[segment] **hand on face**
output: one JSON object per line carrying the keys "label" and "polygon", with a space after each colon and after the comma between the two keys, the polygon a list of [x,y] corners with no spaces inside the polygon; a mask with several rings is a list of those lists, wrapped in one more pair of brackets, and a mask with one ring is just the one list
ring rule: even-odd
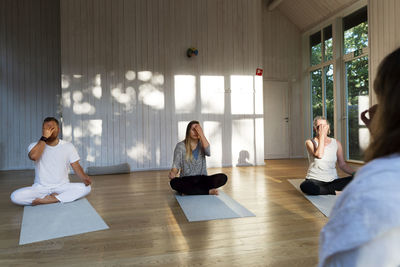
{"label": "hand on face", "polygon": [[58,134],[58,127],[56,123],[52,121],[48,122],[47,122],[43,125],[42,134],[45,137],[49,140],[54,140],[57,138]]}
{"label": "hand on face", "polygon": [[198,129],[198,126],[201,126],[197,124],[193,124],[191,127],[190,133],[190,137],[191,139],[198,140],[200,137]]}
{"label": "hand on face", "polygon": [[326,137],[328,133],[329,129],[329,125],[325,124],[321,124],[317,125],[317,130],[318,136],[324,136]]}
{"label": "hand on face", "polygon": [[203,136],[203,131],[200,125],[199,124],[195,124],[194,127],[195,132],[196,130],[197,135],[201,136],[202,134]]}
{"label": "hand on face", "polygon": [[[376,104],[374,105],[368,109],[362,112],[360,118],[361,116],[361,119],[368,128],[370,128],[370,124],[376,112],[378,105]],[[366,117],[367,112],[369,114],[369,118]]]}
{"label": "hand on face", "polygon": [[44,126],[43,128],[43,132],[42,135],[47,138],[48,138],[52,135],[55,130],[55,127],[47,126],[48,127]]}

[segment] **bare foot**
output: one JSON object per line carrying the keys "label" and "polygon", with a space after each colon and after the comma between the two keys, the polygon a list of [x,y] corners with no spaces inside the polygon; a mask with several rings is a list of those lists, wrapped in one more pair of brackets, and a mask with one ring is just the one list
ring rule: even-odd
{"label": "bare foot", "polygon": [[35,206],[41,204],[40,200],[42,199],[39,198],[37,198],[32,201],[32,206]]}
{"label": "bare foot", "polygon": [[209,195],[218,195],[219,193],[217,189],[210,189],[209,191]]}
{"label": "bare foot", "polygon": [[343,192],[341,191],[335,191],[336,196],[337,195],[339,195]]}
{"label": "bare foot", "polygon": [[33,206],[43,204],[47,204],[59,202],[59,201],[55,196],[59,194],[53,193],[53,194],[45,196],[44,198],[37,198],[31,202]]}

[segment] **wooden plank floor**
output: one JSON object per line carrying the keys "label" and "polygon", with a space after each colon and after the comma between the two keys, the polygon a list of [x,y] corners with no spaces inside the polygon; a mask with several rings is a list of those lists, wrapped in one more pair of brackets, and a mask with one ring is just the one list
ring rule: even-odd
{"label": "wooden plank floor", "polygon": [[285,180],[304,177],[307,167],[307,162],[304,158],[290,160],[267,160],[265,166],[249,167],[219,168],[208,169],[210,174],[223,171],[230,178],[222,190],[254,213],[256,217],[189,223],[180,208],[168,184],[167,171],[134,172],[130,174],[109,176],[93,176],[93,191],[87,198],[109,226],[109,230],[94,232],[20,246],[18,244],[23,208],[13,205],[9,199],[10,193],[17,188],[30,185],[33,181],[33,171],[14,171],[0,172],[0,266],[168,266],[316,266],[318,258],[318,246],[319,232],[328,219],[321,213]]}

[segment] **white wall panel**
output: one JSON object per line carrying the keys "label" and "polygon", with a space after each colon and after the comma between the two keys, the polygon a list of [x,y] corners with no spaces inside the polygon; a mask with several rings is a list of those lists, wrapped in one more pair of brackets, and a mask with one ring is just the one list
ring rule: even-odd
{"label": "white wall panel", "polygon": [[[370,52],[369,56],[370,70],[370,91],[373,92],[372,87],[377,71],[379,65],[383,58],[391,52],[400,46],[400,28],[397,26],[400,25],[400,18],[399,14],[400,10],[400,1],[396,0],[387,0],[383,1],[375,0],[369,0],[368,6],[369,12],[369,40]],[[377,102],[375,94],[372,94],[372,102],[373,104]]]}
{"label": "white wall panel", "polygon": [[21,169],[33,168],[33,163],[27,158],[27,148],[30,143],[38,140],[42,133],[42,120],[48,116],[57,116],[58,98],[60,94],[60,36],[59,1],[45,0],[32,1],[26,0],[1,0],[0,5],[0,118],[1,122],[0,135],[0,170]]}
{"label": "white wall panel", "polygon": [[264,8],[263,11],[263,49],[264,81],[276,81],[287,82],[289,87],[288,102],[289,100],[289,138],[288,140],[290,157],[304,157],[304,138],[302,129],[304,124],[303,116],[302,98],[300,83],[301,45],[301,37],[299,29],[283,15],[277,10],[271,12]]}
{"label": "white wall panel", "polygon": [[[240,128],[242,138],[252,137],[247,149],[251,155],[251,164],[263,164],[263,160],[257,159],[257,155],[263,155],[263,142],[258,129],[263,129],[257,119],[263,118],[262,112],[255,112],[255,82],[247,83],[251,101],[242,105],[251,105],[241,114],[233,114],[230,94],[231,86],[231,76],[248,76],[253,80],[256,68],[262,66],[262,14],[263,2],[246,0],[206,0],[202,1],[186,0],[139,0],[135,1],[129,0],[70,0],[61,2],[61,66],[64,85],[62,90],[63,98],[64,138],[72,141],[78,146],[84,166],[101,166],[128,162],[134,170],[169,168],[172,162],[173,150],[180,138],[178,128],[193,119],[199,120],[209,135],[212,147],[215,141],[215,152],[209,162],[211,166],[231,165],[236,162],[239,155],[231,154],[239,148],[232,150],[233,126]],[[222,90],[214,84],[204,85],[201,79],[208,76],[216,77],[223,86]],[[192,58],[186,58],[186,50],[190,47],[199,48],[199,56]],[[212,93],[215,88],[215,99]]]}
{"label": "white wall panel", "polygon": [[[95,0],[44,1],[1,1],[0,47],[1,65],[0,81],[1,91],[1,120],[7,125],[0,130],[0,169],[12,169],[31,168],[32,164],[26,157],[26,146],[40,135],[41,122],[43,118],[61,111],[57,104],[61,75],[64,125],[64,138],[77,146],[85,166],[114,164],[127,161],[136,169],[166,168],[170,166],[174,147],[178,139],[178,124],[194,119],[210,123],[210,131],[220,124],[222,140],[220,158],[209,159],[211,164],[231,165],[238,156],[232,154],[232,121],[254,119],[252,130],[248,129],[255,137],[255,164],[262,163],[263,147],[259,132],[261,113],[256,110],[251,114],[232,114],[231,93],[231,76],[253,76],[256,67],[264,67],[264,78],[272,80],[287,80],[291,83],[293,123],[301,124],[301,120],[296,120],[295,115],[300,114],[299,87],[297,83],[299,58],[298,29],[277,12],[267,12],[264,1],[238,0],[171,1]],[[175,76],[190,75],[195,76],[195,89],[196,101],[189,114],[176,111]],[[214,84],[203,90],[201,77],[214,76],[223,81],[223,89],[213,93]],[[186,48],[196,46],[201,53],[198,57],[189,59],[185,57]],[[294,138],[291,155],[295,157],[302,148]],[[61,4],[61,37],[62,47],[60,50],[60,8]],[[250,105],[258,105],[259,95]]]}

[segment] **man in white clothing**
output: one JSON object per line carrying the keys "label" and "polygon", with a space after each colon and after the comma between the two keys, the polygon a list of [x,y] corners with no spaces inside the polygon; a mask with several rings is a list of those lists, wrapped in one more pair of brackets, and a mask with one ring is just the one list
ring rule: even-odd
{"label": "man in white clothing", "polygon": [[[15,191],[11,194],[11,199],[13,203],[20,205],[31,205],[46,204],[60,202],[64,203],[73,201],[89,194],[91,190],[91,179],[83,170],[79,162],[80,158],[74,146],[70,143],[58,138],[59,130],[59,125],[58,120],[52,117],[47,117],[43,123],[42,136],[39,141],[29,145],[28,150],[28,157],[35,162],[35,180],[32,186],[22,188]],[[83,183],[70,183],[68,175],[69,171],[69,164],[73,168],[74,172],[82,179]]]}

